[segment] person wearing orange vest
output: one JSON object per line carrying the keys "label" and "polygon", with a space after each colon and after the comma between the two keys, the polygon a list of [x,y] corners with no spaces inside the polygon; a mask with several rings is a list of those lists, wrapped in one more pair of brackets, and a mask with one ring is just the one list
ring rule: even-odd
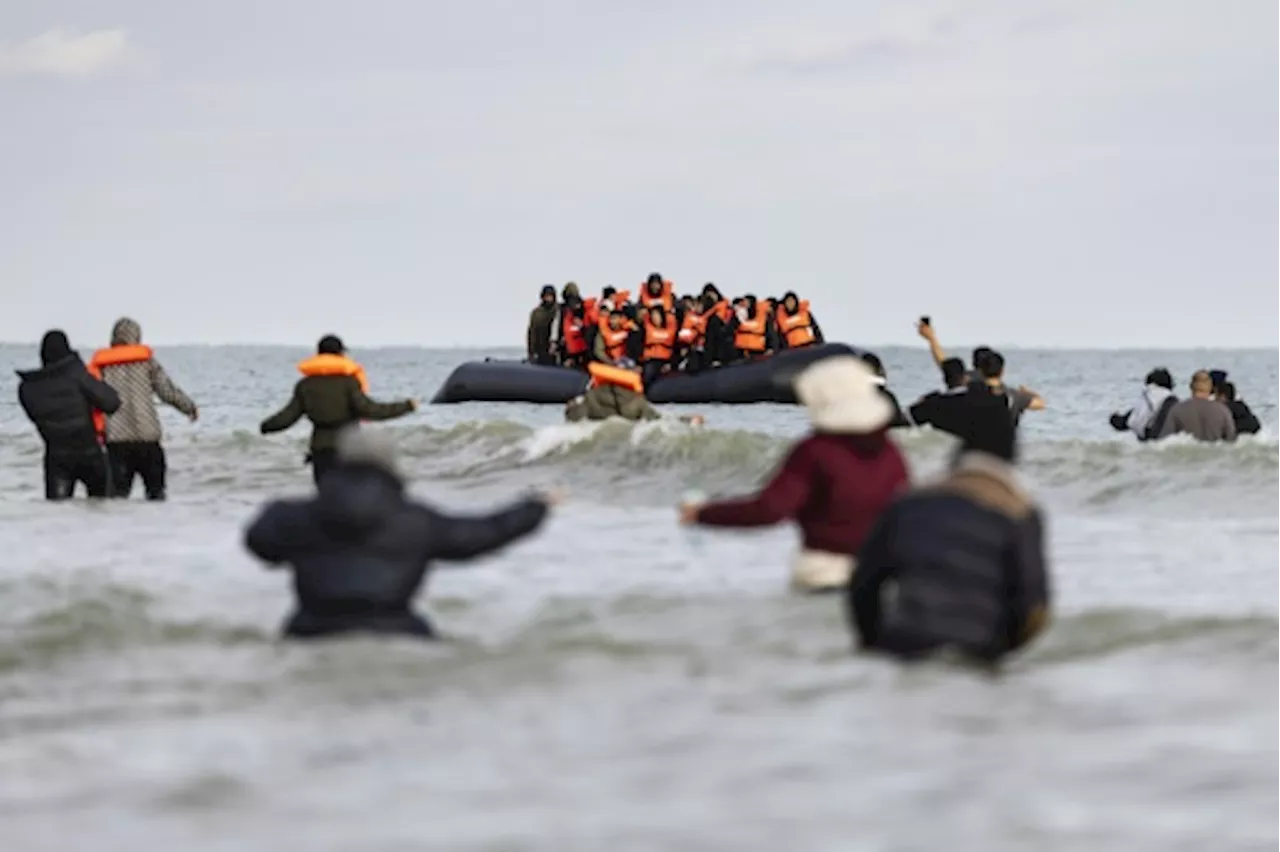
{"label": "person wearing orange vest", "polygon": [[[624,357],[611,364],[593,362],[588,365],[591,381],[586,393],[566,403],[565,416],[568,422],[579,422],[583,420],[597,421],[616,417],[635,422],[660,419],[662,415],[645,397],[640,369],[632,359]],[[679,417],[681,421],[699,426],[705,421],[699,414]]]}
{"label": "person wearing orange vest", "polygon": [[122,401],[116,391],[90,373],[61,330],[51,330],[45,334],[40,346],[41,368],[17,372],[19,378],[18,397],[21,408],[37,429],[46,447],[43,462],[46,500],[71,499],[77,483],[83,483],[90,498],[110,497],[110,476],[100,430],[100,415],[117,411]]}
{"label": "person wearing orange vest", "polygon": [[776,330],[767,302],[758,300],[752,295],[747,295],[740,300],[736,306],[732,323],[733,339],[733,346],[741,360],[751,360],[768,356],[777,349]]}
{"label": "person wearing orange vest", "polygon": [[142,478],[146,498],[152,502],[166,499],[167,460],[162,445],[162,427],[154,400],[155,396],[181,413],[194,423],[198,418],[198,407],[171,379],[154,355],[150,347],[142,344],[142,328],[135,320],[124,316],[113,325],[110,346],[94,353],[88,369],[117,391],[121,399],[121,407],[105,419],[105,445],[111,469],[113,497],[126,498],[130,495],[135,478]]}
{"label": "person wearing orange vest", "polygon": [[657,305],[662,307],[669,313],[674,310],[674,301],[673,286],[671,282],[664,279],[661,274],[655,272],[650,275],[640,291],[639,302],[642,307],[647,309]]}
{"label": "person wearing orange vest", "polygon": [[592,359],[597,362],[611,364],[623,357],[633,357],[640,341],[633,323],[620,311],[612,311],[603,316],[595,337],[592,354]]}
{"label": "person wearing orange vest", "polygon": [[588,352],[589,346],[587,311],[576,283],[568,282],[561,292],[562,303],[560,308],[559,325],[557,335],[557,353],[561,366],[581,368]]}
{"label": "person wearing orange vest", "polygon": [[819,325],[809,309],[809,302],[800,300],[795,292],[789,291],[783,297],[780,304],[775,307],[775,318],[781,343],[784,348],[795,349],[825,342]]}
{"label": "person wearing orange vest", "polygon": [[699,369],[727,364],[735,359],[736,355],[733,345],[732,321],[733,311],[728,302],[713,283],[706,283],[700,296],[701,328],[703,336],[703,352],[693,367]]}
{"label": "person wearing orange vest", "polygon": [[644,386],[649,386],[662,374],[670,371],[674,366],[678,348],[676,319],[659,304],[655,304],[644,312],[642,331],[642,349],[641,360]]}
{"label": "person wearing orange vest", "polygon": [[299,363],[298,368],[303,377],[295,386],[290,401],[283,409],[264,420],[259,428],[263,435],[287,430],[304,416],[311,420],[313,428],[307,462],[311,464],[316,485],[333,465],[336,457],[337,434],[345,427],[363,420],[378,421],[395,419],[416,410],[416,401],[409,399],[386,403],[374,401],[367,396],[368,382],[363,367],[348,357],[341,339],[328,334],[319,341],[317,354]]}

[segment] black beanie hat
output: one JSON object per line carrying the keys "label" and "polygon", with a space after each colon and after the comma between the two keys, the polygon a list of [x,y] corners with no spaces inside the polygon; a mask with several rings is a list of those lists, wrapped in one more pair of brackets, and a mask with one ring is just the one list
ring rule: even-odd
{"label": "black beanie hat", "polygon": [[317,350],[319,354],[328,354],[339,355],[344,354],[346,350],[342,341],[338,336],[330,334],[321,338],[318,344]]}

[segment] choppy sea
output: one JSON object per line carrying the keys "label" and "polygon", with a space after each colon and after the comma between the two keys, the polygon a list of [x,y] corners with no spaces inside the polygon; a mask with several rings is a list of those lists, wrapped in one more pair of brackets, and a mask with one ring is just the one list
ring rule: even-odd
{"label": "choppy sea", "polygon": [[[0,848],[7,850],[272,850],[984,850],[1258,850],[1277,847],[1277,566],[1280,561],[1276,351],[1008,351],[1010,380],[1038,389],[1049,409],[1024,417],[1022,474],[1047,509],[1057,617],[1048,635],[995,678],[937,664],[908,669],[855,655],[837,601],[791,597],[784,586],[794,531],[734,534],[679,529],[673,505],[686,488],[724,495],[754,488],[806,426],[802,410],[790,406],[688,407],[709,419],[701,431],[675,424],[563,425],[559,407],[477,404],[424,407],[395,425],[418,496],[461,510],[498,504],[529,488],[566,485],[572,494],[540,535],[472,566],[440,567],[421,601],[452,641],[431,645],[363,640],[293,647],[275,639],[290,600],[287,574],[259,566],[240,549],[241,528],[265,499],[308,491],[304,426],[284,436],[259,437],[256,423],[287,400],[304,348],[159,347],[157,357],[202,407],[197,425],[166,411],[171,500],[50,505],[41,500],[40,445],[17,405],[13,369],[35,365],[35,346],[0,346],[0,370],[10,387],[0,400]],[[1168,365],[1183,387],[1194,368],[1225,368],[1267,429],[1230,447],[1174,441],[1144,447],[1111,431],[1105,417],[1134,398],[1145,372]],[[359,350],[377,397],[429,399],[455,363],[503,351]],[[905,403],[934,387],[937,375],[923,350],[883,349],[892,387]],[[898,434],[918,481],[939,474],[951,444],[945,435]]]}

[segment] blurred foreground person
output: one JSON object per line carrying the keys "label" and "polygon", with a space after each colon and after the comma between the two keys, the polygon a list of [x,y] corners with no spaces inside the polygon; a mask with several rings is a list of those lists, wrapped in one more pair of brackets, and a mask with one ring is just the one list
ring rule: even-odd
{"label": "blurred foreground person", "polygon": [[792,565],[791,586],[798,591],[828,591],[844,588],[855,568],[854,556],[877,518],[909,481],[903,457],[885,433],[894,415],[894,407],[881,392],[871,368],[855,356],[839,356],[820,360],[796,376],[795,394],[807,408],[814,430],[792,449],[780,470],[757,496],[698,505],[686,504],[681,507],[681,523],[723,527],[759,527],[793,519],[801,527],[803,548]]}
{"label": "blurred foreground person", "polygon": [[72,497],[77,482],[84,484],[89,497],[102,498],[110,496],[110,479],[106,455],[102,445],[105,428],[105,415],[116,412],[122,402],[113,388],[91,375],[77,353],[72,350],[64,331],[50,330],[42,339],[40,350],[41,368],[29,371],[16,371],[20,379],[18,394],[21,407],[37,429],[45,445],[44,470],[46,500],[64,500]]}
{"label": "blurred foreground person", "polygon": [[1016,435],[1003,400],[992,397],[968,408],[975,426],[964,442],[947,479],[918,489],[891,505],[862,546],[847,601],[850,619],[862,647],[907,659],[920,658],[945,649],[979,661],[993,662],[1028,643],[1047,623],[1050,602],[1041,512],[1014,477]]}
{"label": "blurred foreground person", "polygon": [[287,430],[304,416],[312,421],[313,428],[307,460],[312,466],[314,479],[317,484],[334,463],[336,436],[341,429],[360,420],[381,421],[400,417],[415,411],[416,403],[412,400],[382,403],[367,397],[368,383],[363,368],[347,356],[344,344],[337,336],[327,335],[318,342],[317,354],[298,364],[298,370],[304,376],[295,386],[292,397],[285,407],[262,422],[259,429],[263,435]]}
{"label": "blurred foreground person", "polygon": [[314,499],[276,501],[267,506],[247,530],[245,544],[254,555],[273,565],[287,564],[293,569],[296,609],[284,627],[285,636],[307,638],[354,632],[435,637],[431,624],[410,608],[433,559],[463,561],[488,554],[538,529],[556,498],[549,495],[523,500],[493,514],[467,517],[446,515],[408,498],[390,435],[350,426],[338,436],[336,462],[322,482]]}

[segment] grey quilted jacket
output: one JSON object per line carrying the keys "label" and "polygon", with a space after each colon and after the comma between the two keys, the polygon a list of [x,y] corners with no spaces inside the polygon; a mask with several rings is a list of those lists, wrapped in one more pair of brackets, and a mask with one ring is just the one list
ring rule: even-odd
{"label": "grey quilted jacket", "polygon": [[[161,365],[155,359],[101,367],[103,381],[117,391],[121,400],[120,408],[107,418],[107,443],[133,442],[160,442],[162,430],[155,402],[156,397],[189,417],[196,413],[196,406],[189,396],[173,383]],[[141,343],[142,334],[140,324],[129,318],[121,318],[113,327],[111,341],[112,345],[136,345]]]}

